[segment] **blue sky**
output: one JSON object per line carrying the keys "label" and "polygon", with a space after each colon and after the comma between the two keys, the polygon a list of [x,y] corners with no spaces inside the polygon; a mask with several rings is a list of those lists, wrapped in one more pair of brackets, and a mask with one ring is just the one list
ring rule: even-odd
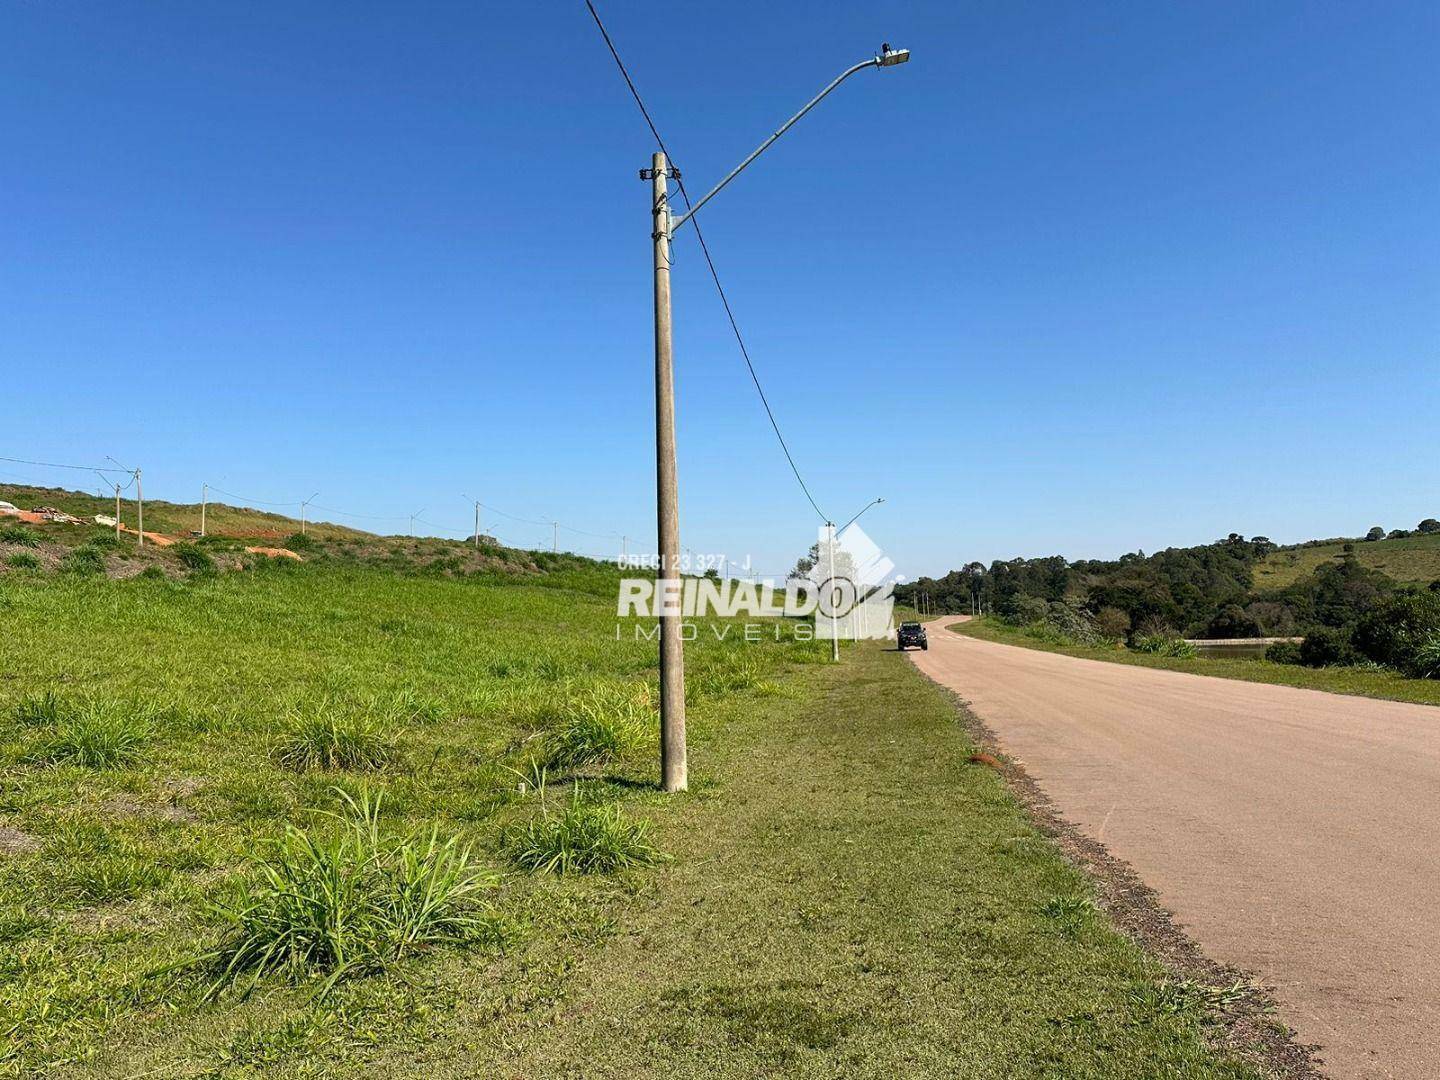
{"label": "blue sky", "polygon": [[[600,8],[693,192],[705,189],[838,71],[888,41],[913,49],[909,66],[857,74],[702,213],[708,239],[776,410],[822,508],[842,521],[876,494],[888,500],[864,521],[908,576],[1013,555],[1111,556],[1242,532],[1287,540],[1412,525],[1440,512],[1435,443],[1440,362],[1440,8],[1433,4],[667,4],[663,8],[610,0]],[[0,344],[8,404],[0,455],[53,461],[141,463],[153,496],[193,501],[205,482],[261,500],[299,500],[399,519],[418,509],[459,536],[471,520],[462,492],[516,515],[654,542],[648,195],[637,175],[654,147],[582,4],[94,4],[49,0],[6,5],[0,44],[4,259],[0,259]],[[782,571],[813,540],[815,520],[775,444],[691,236],[680,237],[674,274],[683,543]],[[529,546],[549,539],[549,528],[490,518],[502,538]],[[65,481],[67,474],[3,464],[1,480]],[[612,541],[562,531],[564,547],[605,553]]]}

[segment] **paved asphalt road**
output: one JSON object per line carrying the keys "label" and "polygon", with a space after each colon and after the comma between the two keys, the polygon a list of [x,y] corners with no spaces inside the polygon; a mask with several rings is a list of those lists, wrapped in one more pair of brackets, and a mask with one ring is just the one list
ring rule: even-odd
{"label": "paved asphalt road", "polygon": [[945,630],[952,617],[929,624],[930,651],[909,653],[921,670],[963,697],[1071,821],[1133,867],[1212,958],[1251,971],[1276,989],[1282,1015],[1305,1042],[1319,1043],[1327,1074],[1336,1077],[1440,1079],[1440,709],[1093,661],[965,638]]}

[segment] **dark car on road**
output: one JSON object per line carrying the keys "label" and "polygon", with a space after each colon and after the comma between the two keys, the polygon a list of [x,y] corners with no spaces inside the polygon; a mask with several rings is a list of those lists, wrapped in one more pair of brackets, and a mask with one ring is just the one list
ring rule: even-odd
{"label": "dark car on road", "polygon": [[923,650],[928,650],[928,642],[925,628],[919,622],[905,622],[900,625],[897,631],[897,648],[902,651],[912,646],[917,646]]}

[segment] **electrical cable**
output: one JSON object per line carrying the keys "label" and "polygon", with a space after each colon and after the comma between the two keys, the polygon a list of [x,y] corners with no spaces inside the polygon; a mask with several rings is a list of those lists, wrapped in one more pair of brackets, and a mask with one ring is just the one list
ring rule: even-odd
{"label": "electrical cable", "polygon": [[[745,363],[785,457],[806,499],[823,522],[830,520],[819,507],[803,478],[780,428],[754,366],[700,226],[698,216],[691,219],[695,227],[696,236]],[[673,168],[674,161],[592,1],[585,0],[586,5],[659,148]],[[676,169],[675,179],[688,211],[692,205],[680,171]]]}

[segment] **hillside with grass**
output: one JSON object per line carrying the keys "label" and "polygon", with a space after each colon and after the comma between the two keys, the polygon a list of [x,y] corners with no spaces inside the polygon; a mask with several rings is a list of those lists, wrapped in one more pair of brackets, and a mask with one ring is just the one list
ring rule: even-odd
{"label": "hillside with grass", "polygon": [[[229,505],[222,501],[210,501],[205,509],[206,533],[259,542],[283,539],[301,531],[299,519],[270,511]],[[66,489],[7,484],[0,484],[0,497],[25,511],[44,506],[55,508],[91,523],[96,515],[114,517],[115,497]],[[147,499],[144,504],[144,525],[146,531],[180,539],[198,537],[201,526],[201,503],[184,504]],[[318,540],[363,539],[373,535],[351,527],[313,520],[306,524],[306,533]],[[121,498],[121,521],[132,530],[138,525],[133,486]]]}
{"label": "hillside with grass", "polygon": [[[117,579],[145,576],[180,580],[196,574],[249,570],[276,560],[384,569],[398,573],[459,576],[478,574],[543,574],[552,571],[586,571],[605,565],[590,558],[569,554],[508,548],[482,536],[480,544],[432,537],[383,536],[321,522],[302,523],[284,515],[211,503],[206,509],[206,536],[199,537],[200,504],[145,503],[145,545],[139,544],[136,533],[93,523],[95,515],[113,516],[114,504],[81,491],[12,486],[0,487],[0,498],[23,509],[54,508],[77,520],[25,520],[0,514],[0,578],[7,574],[101,575]],[[126,504],[122,521],[128,530],[134,526],[133,504]]]}
{"label": "hillside with grass", "polygon": [[1257,562],[1254,568],[1254,580],[1257,591],[1267,591],[1293,585],[1312,575],[1323,566],[1340,564],[1351,552],[1360,564],[1401,584],[1425,584],[1440,579],[1440,532],[1426,533],[1415,532],[1407,536],[1374,540],[1339,540],[1322,543],[1281,547]]}

